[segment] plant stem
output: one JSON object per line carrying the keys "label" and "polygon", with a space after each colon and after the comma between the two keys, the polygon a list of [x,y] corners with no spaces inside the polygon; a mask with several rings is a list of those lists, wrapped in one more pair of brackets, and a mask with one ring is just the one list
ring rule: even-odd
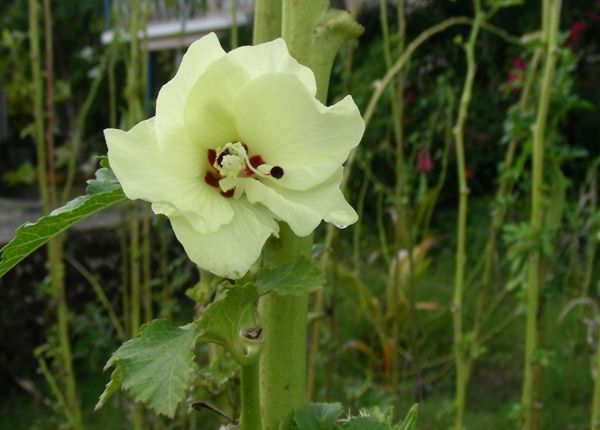
{"label": "plant stem", "polygon": [[253,35],[253,43],[256,44],[264,43],[275,39],[281,36],[282,6],[282,0],[255,0]]}
{"label": "plant stem", "polygon": [[[394,194],[394,209],[396,213],[394,229],[396,233],[394,244],[394,254],[404,246],[411,247],[407,244],[410,241],[406,223],[408,216],[400,197],[403,193],[405,180],[404,155],[402,144],[402,133],[401,129],[402,121],[397,99],[394,90],[388,93],[390,103],[396,150],[396,178]],[[390,392],[394,392],[397,382],[397,350],[395,346],[399,344],[400,320],[393,315],[397,308],[399,294],[396,290],[402,290],[406,287],[401,283],[399,264],[391,264],[390,269],[390,274],[387,286],[387,313],[392,322],[391,332],[385,339],[386,348],[391,351],[389,363],[384,368],[386,387]],[[387,7],[387,0],[379,0],[379,14],[383,43],[383,52],[384,62],[388,71],[392,66]]]}
{"label": "plant stem", "polygon": [[433,36],[455,25],[466,25],[471,24],[472,20],[467,17],[453,17],[445,20],[425,30],[410,43],[392,66],[380,81],[374,91],[369,101],[363,117],[367,125],[372,118],[377,104],[386,87],[403,68],[417,48]]}
{"label": "plant stem", "polygon": [[43,0],[44,15],[45,43],[45,62],[46,98],[46,137],[47,161],[47,184],[49,199],[49,204],[52,209],[57,208],[57,198],[56,181],[54,167],[55,153],[54,155],[55,141],[54,137],[55,117],[54,94],[54,67],[53,44],[52,12],[50,0]]}
{"label": "plant stem", "polygon": [[[543,5],[542,22],[545,52],[544,67],[535,123],[532,130],[533,147],[532,164],[531,217],[531,227],[537,238],[541,237],[543,225],[543,185],[544,143],[546,135],[546,124],[552,88],[552,82],[555,68],[558,30],[560,18],[561,0],[544,0]],[[534,377],[536,364],[534,359],[537,347],[537,324],[541,270],[543,262],[538,249],[532,251],[529,260],[529,281],[527,287],[527,311],[524,378],[522,396],[523,430],[531,429],[538,413],[534,410],[539,400],[539,395],[533,387]]]}
{"label": "plant stem", "polygon": [[29,0],[29,34],[32,81],[32,94],[33,116],[34,121],[33,136],[36,151],[38,184],[43,215],[49,213],[49,202],[47,184],[46,180],[47,176],[46,167],[46,148],[44,142],[44,123],[43,100],[43,90],[39,41],[39,6],[36,0]]}
{"label": "plant stem", "polygon": [[[258,314],[264,337],[264,344],[260,357],[260,396],[263,430],[278,430],[289,426],[294,410],[304,404],[306,397],[306,353],[308,294],[293,296],[270,294],[259,299]],[[347,12],[328,10],[330,3],[326,0],[284,0],[282,12],[282,32],[291,54],[301,63],[311,68],[315,75],[317,86],[317,98],[323,102],[326,98],[331,67],[335,55],[344,42],[359,35],[362,30]],[[281,225],[279,240],[272,241],[265,251],[265,261],[276,265],[291,261],[301,255],[311,255],[312,235],[302,238],[295,236],[287,225]],[[265,19],[264,9],[255,23],[255,35],[261,19]]]}
{"label": "plant stem", "polygon": [[[455,25],[468,25],[473,21],[466,17],[453,17],[445,20],[427,29],[420,34],[406,46],[406,48],[392,66],[378,83],[368,103],[363,115],[365,126],[368,126],[376,110],[377,104],[386,88],[393,80],[396,75],[402,70],[409,60],[414,51],[433,36]],[[356,150],[351,152],[346,164],[342,186],[342,190],[346,189],[352,166],[355,158]]]}
{"label": "plant stem", "polygon": [[[131,0],[131,14],[129,24],[129,54],[126,65],[126,83],[125,94],[127,102],[128,127],[132,127],[143,118],[143,111],[141,101],[141,83],[140,76],[142,72],[138,34],[142,26],[141,7],[141,0]],[[140,226],[138,215],[138,205],[134,202],[129,213],[130,247],[130,324],[131,336],[135,337],[138,333],[141,321],[141,296],[140,273]],[[143,410],[140,404],[134,404],[133,426],[134,430],[143,430]]]}
{"label": "plant stem", "polygon": [[[264,343],[260,356],[260,401],[262,413],[263,430],[278,430],[289,425],[293,411],[304,404],[306,396],[306,351],[308,294],[300,295],[284,295],[270,294],[260,298],[258,310],[259,322],[263,330]],[[297,238],[286,225],[281,225],[280,238],[270,243],[270,247],[265,252],[265,260],[276,265],[291,261],[301,254],[310,256],[312,236],[305,238]]]}
{"label": "plant stem", "polygon": [[[257,406],[260,412],[259,427],[268,430],[278,430],[280,421],[289,422],[294,407],[300,405],[303,399],[291,398],[286,403],[287,395],[285,388],[290,388],[287,382],[279,380],[285,377],[285,370],[282,376],[281,361],[289,356],[293,357],[292,363],[295,377],[298,370],[303,371],[303,364],[301,359],[304,355],[302,339],[307,335],[301,331],[306,328],[302,321],[298,321],[300,333],[300,349],[295,356],[290,354],[291,351],[280,350],[281,333],[278,333],[275,311],[272,307],[277,306],[277,298],[273,295],[260,298],[258,309],[258,321],[263,330],[264,345],[258,361],[259,395],[257,402],[254,396],[255,388],[255,369],[241,369],[242,426],[244,430],[247,422],[255,423],[255,417],[253,413]],[[281,36],[282,0],[255,0],[255,12],[253,34],[253,44],[265,43]],[[292,381],[295,390],[304,387],[304,380]],[[284,406],[280,411],[277,401],[284,401]],[[245,405],[251,399],[255,400],[255,405]],[[252,413],[249,418],[245,415]],[[282,242],[284,237],[280,235]]]}
{"label": "plant stem", "polygon": [[[321,319],[316,319],[312,324],[309,349],[307,385],[307,401],[311,401],[314,395],[316,379],[316,372],[321,326]],[[329,259],[329,254],[333,252],[332,247],[337,232],[335,226],[327,224],[324,245],[324,251],[319,261],[319,265],[321,272],[324,276],[327,272],[327,266]],[[315,293],[315,297],[313,307],[313,312],[318,315],[322,314],[324,303],[324,291],[321,289]]]}
{"label": "plant stem", "polygon": [[238,47],[238,29],[237,12],[237,8],[238,4],[237,0],[231,0],[231,16],[232,22],[230,36],[231,39],[230,44],[230,49],[234,49]]}
{"label": "plant stem", "polygon": [[596,352],[594,358],[595,379],[593,392],[592,407],[590,430],[600,430],[600,342],[597,342],[596,348]]}
{"label": "plant stem", "polygon": [[[307,401],[311,401],[314,395],[316,379],[316,371],[321,330],[322,320],[319,318],[313,321],[310,336],[308,365],[307,388]],[[330,254],[333,252],[332,247],[337,235],[337,228],[331,224],[327,224],[324,243],[325,250],[319,260],[319,266],[325,279]],[[353,61],[353,55],[355,47],[353,43],[347,43],[347,48],[346,57],[344,63],[344,92],[348,94],[351,77]],[[325,291],[322,289],[315,293],[315,297],[313,307],[313,312],[317,315],[323,314],[324,297]],[[359,7],[358,0],[350,0],[350,15],[352,19],[356,19]],[[359,227],[355,226],[355,232],[359,237]]]}
{"label": "plant stem", "polygon": [[459,208],[457,226],[457,241],[455,279],[452,307],[455,357],[456,379],[455,419],[454,430],[462,430],[466,396],[467,376],[467,358],[463,327],[463,304],[466,257],[466,237],[468,206],[468,197],[469,191],[466,176],[464,133],[464,128],[472,95],[473,85],[476,71],[475,52],[475,47],[479,31],[484,17],[481,9],[480,0],[474,0],[474,18],[469,38],[465,46],[467,70],[457,118],[453,133],[455,138],[459,192]]}
{"label": "plant stem", "polygon": [[[140,302],[141,298],[140,277],[140,247],[138,211],[138,207],[137,202],[132,202],[129,214],[129,222],[130,242],[129,246],[130,256],[130,295],[129,299],[130,305],[130,334],[131,338],[137,336],[141,322],[141,309]],[[142,406],[136,403],[134,406],[133,426],[134,430],[142,430],[143,424]]]}
{"label": "plant stem", "polygon": [[[52,19],[51,6],[49,0],[44,0],[44,18],[46,57],[46,103],[48,119],[45,140],[44,131],[43,93],[39,39],[39,6],[36,0],[29,0],[29,29],[31,62],[32,66],[34,130],[33,134],[37,158],[38,187],[39,189],[43,214],[48,214],[51,209],[56,206],[56,186],[54,176],[54,97]],[[47,254],[52,293],[57,302],[56,318],[57,322],[58,341],[60,349],[59,358],[62,389],[64,393],[64,412],[70,427],[75,430],[82,429],[81,415],[72,362],[68,324],[69,317],[64,286],[64,265],[62,261],[62,240],[58,237],[49,241],[47,247]]]}
{"label": "plant stem", "polygon": [[[97,72],[87,94],[85,99],[76,116],[73,126],[73,131],[70,137],[70,149],[67,164],[67,175],[61,197],[61,204],[67,203],[71,196],[71,192],[77,169],[77,156],[82,143],[85,131],[85,124],[105,73],[106,69],[109,68],[109,122],[112,127],[116,127],[116,105],[114,75],[114,58],[116,51],[116,43],[114,40],[109,46],[101,59],[97,68]],[[109,66],[112,61],[112,75]]]}
{"label": "plant stem", "polygon": [[317,97],[321,102],[325,102],[327,95],[329,83],[329,77],[335,56],[343,44],[349,40],[355,39],[362,34],[363,29],[347,11],[329,9],[329,0],[283,0],[282,27],[282,36],[286,41],[291,54],[302,64],[311,68],[315,75],[317,84]]}
{"label": "plant stem", "polygon": [[141,239],[142,281],[142,291],[144,315],[144,321],[147,322],[151,321],[153,317],[153,313],[152,278],[151,264],[152,256],[151,251],[152,247],[151,226],[151,216],[150,205],[144,204],[142,207],[142,235]]}
{"label": "plant stem", "polygon": [[[502,201],[511,194],[517,178],[500,178],[498,189],[494,199],[497,206],[492,217],[490,229],[483,256],[482,283],[479,292],[476,308],[473,327],[473,337],[471,350],[475,353],[481,344],[480,339],[481,327],[484,322],[486,297],[490,287],[498,234],[503,226],[507,211],[507,205]],[[534,79],[541,54],[541,49],[536,49],[527,71],[526,80],[518,104],[518,111],[525,113],[528,106]],[[509,142],[502,165],[500,175],[512,168],[519,140],[513,137]],[[476,355],[472,353],[468,360],[468,378],[470,377]]]}
{"label": "plant stem", "polygon": [[259,365],[259,360],[245,366],[242,366],[240,372],[241,394],[241,411],[240,422],[242,430],[262,430],[261,420],[260,401]]}
{"label": "plant stem", "polygon": [[127,339],[125,332],[110,301],[103,290],[102,287],[96,277],[80,263],[74,258],[65,253],[64,258],[69,264],[75,268],[80,275],[88,282],[93,289],[101,305],[108,316],[114,328],[118,338],[121,342],[125,342]]}

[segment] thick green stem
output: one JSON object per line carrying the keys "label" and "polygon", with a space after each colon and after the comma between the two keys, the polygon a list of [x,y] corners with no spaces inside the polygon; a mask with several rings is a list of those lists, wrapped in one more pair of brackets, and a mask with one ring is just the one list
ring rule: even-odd
{"label": "thick green stem", "polygon": [[[264,430],[278,430],[289,425],[293,411],[304,404],[306,396],[306,350],[308,295],[284,295],[270,294],[260,299],[258,308],[259,322],[263,330],[264,343],[260,356],[260,394],[261,412]],[[272,264],[279,265],[292,260],[301,255],[310,255],[312,240],[312,236],[305,238],[297,238],[286,225],[281,225],[280,238],[272,241],[265,253],[265,260]]]}
{"label": "thick green stem", "polygon": [[[306,397],[306,353],[308,294],[297,296],[271,294],[260,298],[258,314],[264,337],[264,344],[260,357],[260,395],[263,430],[277,430],[288,427],[294,410],[304,404]],[[284,0],[282,12],[282,32],[291,53],[299,62],[311,68],[315,75],[317,86],[317,98],[323,102],[326,98],[330,72],[334,57],[344,42],[359,35],[362,29],[346,12],[329,10],[329,2],[325,0]],[[303,238],[296,237],[286,225],[281,225],[280,239],[272,241],[265,251],[265,261],[276,265],[291,261],[301,255],[310,255],[313,235]],[[255,23],[255,29],[260,23]]]}
{"label": "thick green stem", "polygon": [[282,4],[282,0],[255,0],[253,35],[253,43],[255,44],[264,43],[275,39],[281,36]]}
{"label": "thick green stem", "polygon": [[326,98],[329,84],[329,77],[335,56],[345,42],[356,38],[362,34],[363,29],[356,22],[349,13],[345,11],[329,9],[329,0],[283,0],[282,29],[282,34],[293,57],[303,64],[311,68],[315,75],[317,83],[317,98],[324,103]]}
{"label": "thick green stem", "polygon": [[[556,60],[557,40],[560,17],[561,0],[544,0],[543,7],[542,22],[545,51],[544,67],[535,123],[532,129],[533,148],[532,163],[531,218],[531,226],[535,235],[541,236],[543,225],[543,172],[547,114],[550,101]],[[534,359],[537,347],[537,327],[541,270],[543,262],[538,249],[532,251],[529,260],[529,279],[527,287],[527,311],[524,378],[522,395],[523,429],[530,430],[534,424],[538,411],[537,404],[540,400],[539,395],[534,388],[534,379],[536,364]]]}
{"label": "thick green stem", "polygon": [[469,189],[466,178],[465,148],[464,139],[464,127],[467,119],[476,70],[475,53],[475,46],[483,18],[483,13],[481,9],[480,0],[474,0],[475,15],[471,29],[470,35],[465,47],[466,54],[467,70],[456,123],[453,132],[455,139],[459,193],[459,207],[457,229],[456,267],[452,308],[455,356],[456,379],[455,410],[454,430],[462,430],[466,396],[467,376],[467,354],[463,330],[463,304],[466,258],[466,237]]}
{"label": "thick green stem", "polygon": [[242,366],[240,371],[241,389],[241,411],[240,422],[242,430],[262,430],[261,420],[260,401],[259,366],[258,359],[256,361],[246,366]]}

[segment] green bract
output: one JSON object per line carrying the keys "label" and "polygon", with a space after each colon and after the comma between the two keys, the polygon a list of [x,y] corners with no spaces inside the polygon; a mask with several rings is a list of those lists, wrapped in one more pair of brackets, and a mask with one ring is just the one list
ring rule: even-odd
{"label": "green bract", "polygon": [[151,201],[153,212],[168,216],[177,237],[192,260],[202,268],[224,277],[238,278],[244,275],[259,256],[263,245],[270,236],[279,234],[277,221],[287,222],[296,235],[307,236],[324,220],[341,226],[356,223],[357,215],[341,194],[342,165],[349,153],[359,142],[364,130],[364,123],[357,107],[350,96],[330,107],[323,106],[315,97],[316,87],[313,72],[291,57],[282,38],[262,45],[243,47],[225,54],[215,34],[209,34],[190,46],[175,77],[162,88],[158,96],[155,117],[140,123],[127,132],[114,129],[105,130],[110,163],[128,198]]}

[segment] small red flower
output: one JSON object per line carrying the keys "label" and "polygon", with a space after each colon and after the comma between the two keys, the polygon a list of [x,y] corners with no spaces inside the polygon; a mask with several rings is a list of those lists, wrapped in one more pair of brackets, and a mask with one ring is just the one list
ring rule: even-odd
{"label": "small red flower", "polygon": [[570,28],[569,35],[564,45],[569,47],[576,48],[578,43],[578,39],[580,34],[588,25],[583,21],[580,20],[573,22]]}
{"label": "small red flower", "polygon": [[513,69],[524,70],[526,69],[527,65],[526,61],[522,58],[521,57],[517,57],[513,60],[512,67]]}
{"label": "small red flower", "polygon": [[433,168],[433,161],[430,156],[429,152],[426,150],[421,150],[417,155],[417,171],[424,173],[430,172]]}

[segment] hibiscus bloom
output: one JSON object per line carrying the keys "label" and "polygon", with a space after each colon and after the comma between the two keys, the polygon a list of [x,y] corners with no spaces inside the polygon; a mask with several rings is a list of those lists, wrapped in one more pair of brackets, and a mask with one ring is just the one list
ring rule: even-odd
{"label": "hibiscus bloom", "polygon": [[266,240],[279,232],[278,221],[286,222],[297,236],[307,236],[323,221],[345,226],[356,222],[357,216],[340,191],[342,165],[349,153],[359,142],[364,131],[364,122],[350,95],[328,108],[315,99],[316,87],[314,73],[291,57],[282,38],[262,45],[242,47],[225,54],[214,33],[198,40],[189,47],[174,78],[162,87],[158,95],[155,116],[138,124],[127,132],[116,129],[105,129],[109,161],[128,198],[151,201],[153,213],[166,215],[189,258],[202,268],[221,276],[235,279],[244,275],[258,258]]}

